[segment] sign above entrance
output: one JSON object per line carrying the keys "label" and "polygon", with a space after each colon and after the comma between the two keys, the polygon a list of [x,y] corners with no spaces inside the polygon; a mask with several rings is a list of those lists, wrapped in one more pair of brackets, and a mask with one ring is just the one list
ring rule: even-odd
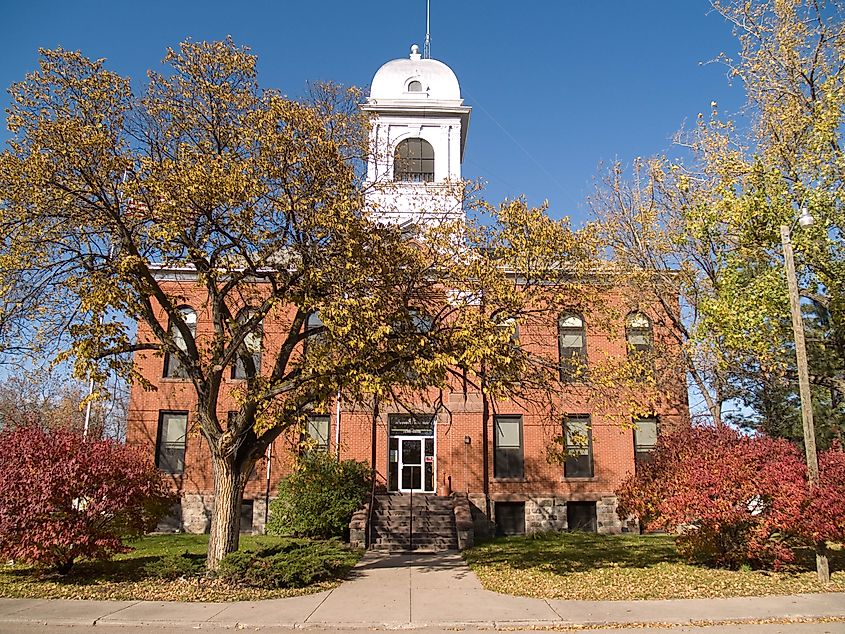
{"label": "sign above entrance", "polygon": [[434,417],[431,415],[389,415],[389,434],[392,436],[434,436]]}

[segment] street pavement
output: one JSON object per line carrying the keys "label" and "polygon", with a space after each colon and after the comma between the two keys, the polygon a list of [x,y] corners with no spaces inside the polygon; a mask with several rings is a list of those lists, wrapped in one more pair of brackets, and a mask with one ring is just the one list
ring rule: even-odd
{"label": "street pavement", "polygon": [[508,596],[485,590],[457,553],[420,554],[381,554],[368,552],[351,572],[348,580],[333,590],[294,598],[250,602],[206,603],[0,599],[0,632],[54,632],[73,625],[74,631],[106,632],[129,628],[172,632],[223,629],[278,631],[308,628],[320,631],[359,631],[363,629],[423,629],[427,631],[503,629],[542,629],[564,631],[570,628],[617,628],[670,627],[669,631],[758,632],[845,632],[845,593],[816,594],[752,598],[641,601],[589,601],[545,600]]}

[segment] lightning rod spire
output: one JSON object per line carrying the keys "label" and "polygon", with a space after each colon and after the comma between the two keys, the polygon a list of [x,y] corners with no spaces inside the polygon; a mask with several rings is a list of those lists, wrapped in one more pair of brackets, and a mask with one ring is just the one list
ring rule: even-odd
{"label": "lightning rod spire", "polygon": [[430,0],[426,0],[426,33],[425,37],[423,59],[431,59],[430,42]]}

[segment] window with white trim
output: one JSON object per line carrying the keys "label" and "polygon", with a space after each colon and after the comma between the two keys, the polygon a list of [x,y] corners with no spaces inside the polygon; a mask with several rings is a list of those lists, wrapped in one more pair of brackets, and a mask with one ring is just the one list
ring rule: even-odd
{"label": "window with white trim", "polygon": [[560,315],[558,322],[559,359],[560,367],[560,381],[572,380],[582,374],[586,361],[586,336],[584,319],[579,315],[571,313]]}
{"label": "window with white trim", "polygon": [[168,411],[160,412],[156,446],[155,462],[158,469],[169,474],[182,474],[184,471],[188,412]]}
{"label": "window with white trim", "polygon": [[568,415],[564,423],[565,454],[564,471],[564,477],[568,478],[581,477],[593,477],[594,471],[592,445],[592,433],[590,415]]}
{"label": "window with white trim", "polygon": [[503,415],[494,417],[494,478],[523,478],[524,472],[523,437],[522,416],[516,415]]}
{"label": "window with white trim", "polygon": [[[187,373],[175,353],[167,352],[164,359],[164,372],[163,376],[166,378],[187,378]],[[178,308],[182,320],[190,332],[192,337],[196,337],[196,331],[197,315],[193,308],[189,306],[183,306]],[[188,349],[182,332],[172,320],[169,324],[169,329],[172,338],[176,346],[184,352]]]}

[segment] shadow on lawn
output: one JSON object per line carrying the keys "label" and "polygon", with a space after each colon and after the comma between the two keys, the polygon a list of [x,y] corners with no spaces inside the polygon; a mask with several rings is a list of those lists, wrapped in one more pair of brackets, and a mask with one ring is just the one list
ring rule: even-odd
{"label": "shadow on lawn", "polygon": [[[644,569],[663,563],[676,564],[688,563],[676,551],[673,535],[605,535],[573,532],[569,533],[549,533],[532,536],[518,536],[499,538],[481,543],[474,549],[464,554],[468,562],[488,565],[505,564],[514,569],[540,568],[558,574],[581,572],[602,568],[621,568]],[[783,573],[796,573],[815,571],[815,553],[809,548],[797,548],[796,561],[782,568]],[[836,546],[829,549],[829,560],[831,572],[845,570],[845,548]],[[698,567],[710,567],[699,563]]]}
{"label": "shadow on lawn", "polygon": [[[55,571],[28,566],[24,568],[3,571],[5,575],[24,581],[28,580],[37,581],[50,581],[64,585],[83,586],[103,583],[128,582],[135,582],[159,577],[149,571],[148,566],[159,564],[169,556],[165,555],[152,555],[140,557],[99,561],[82,560],[75,562],[68,575],[60,575]],[[205,555],[184,554],[186,558],[196,559],[200,564],[204,564]]]}
{"label": "shadow on lawn", "polygon": [[646,568],[663,562],[676,563],[682,561],[675,550],[673,538],[665,535],[641,536],[601,535],[575,532],[571,533],[551,533],[534,536],[520,536],[501,538],[483,543],[467,555],[468,561],[489,564],[501,562],[518,569],[540,567],[559,574],[585,571],[596,568],[618,567],[623,568]]}
{"label": "shadow on lawn", "polygon": [[[795,548],[796,561],[790,568],[797,572],[804,571],[816,571],[816,559],[815,552],[809,548]],[[833,546],[828,549],[828,554],[829,566],[831,573],[836,572],[845,571],[845,545],[840,544]]]}

